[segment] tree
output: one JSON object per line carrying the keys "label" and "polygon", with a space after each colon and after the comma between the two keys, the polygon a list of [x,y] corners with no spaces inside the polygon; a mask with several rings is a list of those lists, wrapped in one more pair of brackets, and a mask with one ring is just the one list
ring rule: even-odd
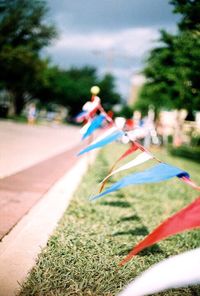
{"label": "tree", "polygon": [[181,19],[178,24],[180,30],[194,30],[198,32],[199,32],[200,28],[200,1],[198,0],[171,0],[170,3],[175,6],[173,12],[181,14]]}
{"label": "tree", "polygon": [[30,93],[36,83],[40,83],[42,69],[46,66],[46,62],[42,61],[39,56],[40,49],[49,44],[50,40],[56,35],[55,28],[45,22],[45,17],[48,10],[44,1],[18,0],[3,0],[0,4],[0,63],[1,69],[0,76],[0,80],[4,87],[13,94],[16,114],[20,114],[25,102],[25,94]]}
{"label": "tree", "polygon": [[44,70],[43,75],[43,82],[35,87],[36,95],[40,100],[42,104],[46,104],[52,102],[60,104],[68,108],[71,116],[76,115],[81,109],[84,103],[91,98],[90,88],[94,85],[99,85],[101,89],[100,96],[102,99],[102,104],[107,110],[111,108],[111,106],[119,101],[120,97],[115,91],[114,86],[114,78],[111,76],[106,76],[99,80],[97,76],[96,69],[92,67],[84,67],[79,69],[75,68],[72,68],[68,70],[62,70],[57,67],[49,67]]}
{"label": "tree", "polygon": [[[161,31],[161,36],[160,40],[161,46],[152,50],[147,61],[147,65],[143,71],[147,79],[140,93],[140,98],[134,107],[146,110],[151,103],[159,110],[164,107],[170,109],[175,108],[179,109],[186,108],[191,115],[194,110],[198,110],[200,105],[200,89],[198,79],[200,72],[200,53],[199,49],[200,43],[199,35],[200,13],[200,8],[199,1],[179,0],[170,1],[175,5],[175,12],[182,12],[183,14],[182,18],[179,23],[179,30],[177,35],[171,35],[165,31]],[[192,2],[194,3],[194,7],[192,6]]]}

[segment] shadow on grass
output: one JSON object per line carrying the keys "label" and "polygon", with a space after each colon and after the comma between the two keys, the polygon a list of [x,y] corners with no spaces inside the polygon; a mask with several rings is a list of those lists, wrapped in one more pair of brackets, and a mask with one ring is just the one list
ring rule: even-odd
{"label": "shadow on grass", "polygon": [[118,207],[127,208],[131,207],[131,204],[129,202],[123,201],[109,201],[111,202],[103,201],[105,202],[101,202],[101,205],[114,207]]}
{"label": "shadow on grass", "polygon": [[125,194],[123,192],[117,191],[115,195],[116,197],[123,198],[125,197]]}
{"label": "shadow on grass", "polygon": [[139,236],[137,235],[142,236],[144,236],[149,234],[149,232],[147,228],[148,227],[143,226],[142,227],[138,227],[134,229],[132,229],[125,231],[119,231],[114,233],[113,236],[126,235]]}
{"label": "shadow on grass", "polygon": [[136,221],[140,222],[141,220],[139,216],[135,214],[136,215],[133,215],[125,217],[121,217],[118,222],[134,221]]}
{"label": "shadow on grass", "polygon": [[156,244],[154,245],[149,247],[143,250],[139,253],[138,252],[138,256],[144,257],[142,256],[148,256],[154,254],[165,254],[165,252],[159,247],[160,246]]}
{"label": "shadow on grass", "polygon": [[[152,246],[147,248],[138,253],[136,256],[140,256],[141,257],[153,255],[160,254],[164,255],[166,253],[158,246],[160,245],[154,245]],[[132,251],[134,247],[134,245],[132,248],[128,248],[119,252],[118,255],[120,256],[124,256],[128,255],[128,253]]]}

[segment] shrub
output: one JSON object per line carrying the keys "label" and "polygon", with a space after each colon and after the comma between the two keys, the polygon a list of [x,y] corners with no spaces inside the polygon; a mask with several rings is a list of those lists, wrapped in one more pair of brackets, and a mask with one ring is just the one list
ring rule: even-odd
{"label": "shrub", "polygon": [[177,148],[170,146],[169,145],[168,149],[171,155],[176,156],[187,158],[196,161],[200,161],[200,147],[193,147],[184,145],[182,146]]}

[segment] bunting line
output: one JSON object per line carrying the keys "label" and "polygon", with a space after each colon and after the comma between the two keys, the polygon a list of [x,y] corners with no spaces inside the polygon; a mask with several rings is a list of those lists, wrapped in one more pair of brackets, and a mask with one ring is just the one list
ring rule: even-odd
{"label": "bunting line", "polygon": [[[161,161],[137,141],[137,139],[143,138],[146,134],[145,128],[138,128],[126,132],[124,127],[117,128],[117,121],[115,125],[112,117],[107,114],[103,108],[99,97],[92,95],[92,99],[83,106],[82,111],[75,119],[78,122],[89,121],[82,129],[82,140],[88,137],[97,129],[102,126],[104,120],[111,125],[102,134],[85,148],[78,153],[79,156],[94,149],[102,147],[120,138],[123,143],[131,142],[131,146],[115,161],[107,175],[101,183],[99,194],[90,198],[90,200],[95,200],[105,195],[130,185],[155,183],[167,180],[176,177],[194,189],[200,191],[200,187],[191,180],[189,174],[185,171],[177,167],[172,166]],[[178,255],[168,259],[154,266],[145,272],[128,286],[119,296],[140,296],[146,293],[154,293],[166,289],[194,283],[200,283],[199,261],[195,258],[200,256],[200,248],[195,250]],[[133,258],[137,254],[144,249],[160,241],[178,233],[200,227],[200,196],[197,199],[164,221],[147,236],[135,246],[132,250],[119,264],[123,265]],[[108,179],[117,173],[137,166],[150,160],[154,159],[159,162],[152,167],[141,172],[131,174],[121,179],[102,192]],[[114,169],[119,162],[137,150],[142,151],[135,158],[115,169]],[[162,280],[158,283],[156,280],[158,277]],[[100,114],[95,116],[98,111]]]}

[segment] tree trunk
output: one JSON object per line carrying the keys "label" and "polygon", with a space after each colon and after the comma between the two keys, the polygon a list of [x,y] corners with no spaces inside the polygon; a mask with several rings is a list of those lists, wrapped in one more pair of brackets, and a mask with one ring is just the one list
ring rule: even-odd
{"label": "tree trunk", "polygon": [[15,92],[13,98],[14,96],[14,111],[15,115],[18,115],[18,117],[21,113],[23,109],[25,102],[24,103],[24,98],[22,93]]}

